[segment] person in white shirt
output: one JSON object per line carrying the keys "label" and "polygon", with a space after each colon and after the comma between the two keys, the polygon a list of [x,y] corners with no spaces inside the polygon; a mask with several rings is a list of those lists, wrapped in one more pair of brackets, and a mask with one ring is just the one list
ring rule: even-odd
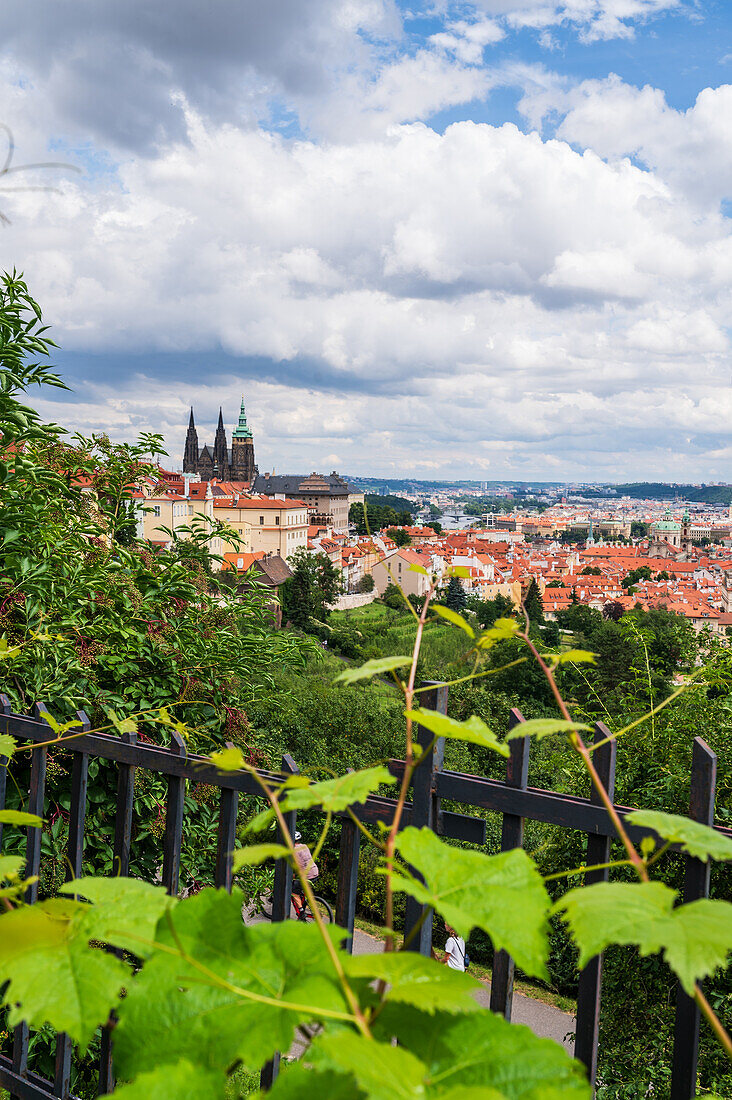
{"label": "person in white shirt", "polygon": [[457,935],[456,930],[445,922],[445,927],[448,934],[448,938],[445,945],[445,957],[444,962],[449,968],[461,971],[465,971],[465,941]]}

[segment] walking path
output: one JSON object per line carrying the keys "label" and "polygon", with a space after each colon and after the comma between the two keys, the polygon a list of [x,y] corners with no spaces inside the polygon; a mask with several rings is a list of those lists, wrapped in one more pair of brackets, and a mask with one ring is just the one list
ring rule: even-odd
{"label": "walking path", "polygon": [[[575,1022],[572,1015],[545,1003],[515,992],[513,999],[512,1022],[527,1025],[538,1036],[552,1039],[561,1044],[571,1053],[573,1051]],[[356,928],[354,935],[354,954],[380,953],[385,948],[382,941]],[[478,1002],[488,1009],[490,1000],[490,982],[481,982],[483,988],[475,994]]]}

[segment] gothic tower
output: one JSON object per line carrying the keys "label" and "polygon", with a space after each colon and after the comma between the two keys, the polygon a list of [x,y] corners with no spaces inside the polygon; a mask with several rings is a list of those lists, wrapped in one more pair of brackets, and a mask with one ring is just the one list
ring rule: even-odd
{"label": "gothic tower", "polygon": [[215,436],[213,452],[213,457],[216,474],[221,480],[228,480],[229,476],[229,461],[227,440],[224,426],[222,409],[220,408],[218,424]]}
{"label": "gothic tower", "polygon": [[257,472],[255,464],[254,449],[252,432],[247,423],[244,401],[242,396],[238,425],[232,435],[231,472],[232,480],[253,481]]}
{"label": "gothic tower", "polygon": [[198,473],[199,454],[198,439],[194,421],[193,407],[191,407],[189,426],[187,431],[184,450],[183,467],[183,473]]}

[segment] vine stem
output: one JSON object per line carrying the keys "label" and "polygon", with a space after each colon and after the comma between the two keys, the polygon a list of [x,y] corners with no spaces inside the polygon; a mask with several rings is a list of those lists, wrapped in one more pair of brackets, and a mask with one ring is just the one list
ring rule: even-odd
{"label": "vine stem", "polygon": [[260,776],[254,768],[246,767],[264,792],[277,819],[282,837],[291,859],[294,870],[298,877],[312,914],[335,970],[359,1031],[367,1038],[372,1037],[366,1018],[350,985],[334,944],[328,934],[319,911],[312,888],[295,855],[295,845],[286,823],[276,794]]}
{"label": "vine stem", "polygon": [[[637,853],[598,773],[594,766],[590,752],[580,736],[579,732],[575,730],[570,735],[570,742],[582,758],[595,788],[600,796],[617,832],[628,854],[630,862],[642,882],[650,882],[646,861]],[[566,704],[556,683],[553,671],[542,658],[529,636],[529,617],[522,603],[526,624],[526,630],[519,635],[531,651],[542,670],[561,712],[566,720],[573,721]],[[732,1040],[697,983],[693,997],[728,1056],[732,1060]],[[669,700],[665,700],[656,710],[660,709]],[[612,738],[608,738],[599,744],[607,743]],[[594,747],[599,747],[597,742]]]}
{"label": "vine stem", "polygon": [[[393,951],[395,947],[395,939],[393,929],[393,873],[395,844],[401,821],[408,791],[415,767],[413,744],[413,723],[411,713],[415,691],[416,670],[429,604],[434,594],[435,586],[431,584],[426,595],[418,620],[407,685],[401,685],[405,700],[406,718],[406,747],[405,766],[396,807],[387,839],[385,849],[386,877],[386,905],[385,920],[387,933],[385,947],[385,951]],[[383,995],[382,983],[379,984],[380,995]]]}

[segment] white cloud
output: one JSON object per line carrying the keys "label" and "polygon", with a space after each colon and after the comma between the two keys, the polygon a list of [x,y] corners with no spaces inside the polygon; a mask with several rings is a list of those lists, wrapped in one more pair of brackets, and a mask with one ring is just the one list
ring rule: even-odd
{"label": "white cloud", "polygon": [[612,74],[604,80],[587,80],[572,88],[552,79],[528,88],[520,105],[521,112],[536,126],[545,118],[558,117],[557,136],[574,144],[591,149],[610,159],[635,157],[690,200],[708,205],[732,194],[732,85],[702,89],[692,107],[683,112],[669,107],[662,90],[647,85],[640,89],[624,83],[618,76]]}
{"label": "white cloud", "polygon": [[[212,420],[221,400],[232,410],[243,385],[264,467],[310,469],[315,455],[338,455],[344,468],[383,474],[431,463],[454,473],[476,470],[537,477],[549,453],[560,457],[549,476],[633,475],[643,454],[644,472],[660,476],[683,458],[685,476],[711,474],[706,453],[721,453],[727,423],[720,393],[728,374],[731,248],[728,222],[673,193],[659,175],[514,128],[457,123],[441,135],[420,124],[395,128],[378,140],[322,145],[229,126],[211,127],[186,106],[188,134],[153,157],[122,160],[118,177],[89,186],[65,182],[62,196],[10,195],[15,222],[0,240],[29,279],[64,348],[100,354],[157,350],[161,356],[217,348],[264,364],[237,378],[235,365],[180,374],[171,388],[170,375],[128,367],[110,383],[92,379],[76,402],[55,409],[56,419],[126,435],[143,426],[162,429],[177,454],[189,402]],[[683,420],[692,443],[668,449]]]}

